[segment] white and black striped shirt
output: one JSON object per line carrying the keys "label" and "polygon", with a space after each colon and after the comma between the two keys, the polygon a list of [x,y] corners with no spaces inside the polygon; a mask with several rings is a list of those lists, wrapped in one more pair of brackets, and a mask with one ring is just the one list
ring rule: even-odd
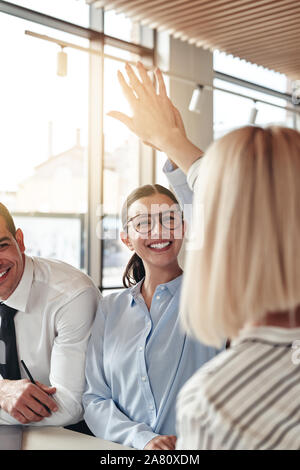
{"label": "white and black striped shirt", "polygon": [[185,385],[178,396],[177,405],[177,449],[183,450],[192,449],[300,449],[300,328],[290,329],[263,326],[244,329],[232,343],[230,349],[223,352],[203,366]]}

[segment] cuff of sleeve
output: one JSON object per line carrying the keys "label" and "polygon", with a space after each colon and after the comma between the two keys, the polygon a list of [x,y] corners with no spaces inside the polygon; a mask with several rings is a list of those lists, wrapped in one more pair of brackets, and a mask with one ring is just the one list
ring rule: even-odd
{"label": "cuff of sleeve", "polygon": [[192,191],[194,190],[195,183],[197,179],[199,170],[201,163],[201,161],[203,157],[201,157],[192,164],[188,171],[187,176],[187,182],[189,186]]}
{"label": "cuff of sleeve", "polygon": [[172,187],[177,187],[182,185],[186,185],[186,176],[180,168],[178,168],[174,169],[172,164],[168,159],[163,166],[163,171],[167,177]]}
{"label": "cuff of sleeve", "polygon": [[158,434],[148,431],[142,431],[137,433],[134,439],[133,446],[134,448],[142,451],[149,441],[158,436]]}

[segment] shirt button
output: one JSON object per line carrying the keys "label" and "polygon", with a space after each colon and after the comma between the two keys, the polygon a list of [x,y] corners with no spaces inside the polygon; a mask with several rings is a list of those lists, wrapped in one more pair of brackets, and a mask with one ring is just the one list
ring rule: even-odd
{"label": "shirt button", "polygon": [[142,352],[143,350],[143,348],[141,347],[139,347],[139,351]]}
{"label": "shirt button", "polygon": [[159,300],[160,298],[159,294],[158,296],[157,294],[156,299]]}
{"label": "shirt button", "polygon": [[145,382],[146,382],[147,379],[146,376],[142,376],[142,381]]}
{"label": "shirt button", "polygon": [[163,290],[165,289],[165,286],[161,286],[160,289]]}
{"label": "shirt button", "polygon": [[150,410],[153,410],[154,408],[153,404],[152,406],[151,404],[149,407]]}

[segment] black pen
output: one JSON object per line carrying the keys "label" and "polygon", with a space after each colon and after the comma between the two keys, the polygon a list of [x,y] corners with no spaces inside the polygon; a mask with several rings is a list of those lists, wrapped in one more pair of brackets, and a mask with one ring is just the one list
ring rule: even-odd
{"label": "black pen", "polygon": [[[38,386],[32,376],[24,361],[22,360],[20,361],[29,379],[33,384]],[[42,403],[46,410],[51,414],[51,409],[50,411],[49,407]],[[38,400],[37,400],[37,401],[41,402]]]}

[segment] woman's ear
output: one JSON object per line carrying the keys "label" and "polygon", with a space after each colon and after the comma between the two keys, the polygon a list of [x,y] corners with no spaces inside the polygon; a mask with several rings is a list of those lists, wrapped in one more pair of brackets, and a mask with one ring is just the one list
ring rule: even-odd
{"label": "woman's ear", "polygon": [[134,248],[129,237],[127,232],[122,231],[121,233],[120,231],[120,237],[122,242],[132,251],[134,251]]}

